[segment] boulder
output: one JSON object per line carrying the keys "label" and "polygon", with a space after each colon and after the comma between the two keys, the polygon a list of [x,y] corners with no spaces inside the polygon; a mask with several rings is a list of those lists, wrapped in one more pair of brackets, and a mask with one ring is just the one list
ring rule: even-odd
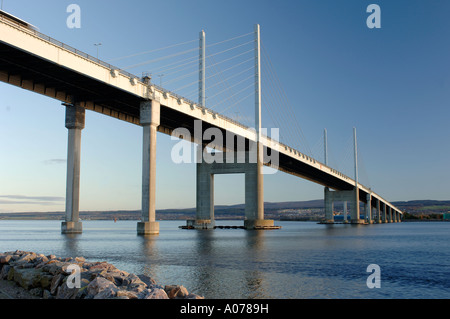
{"label": "boulder", "polygon": [[14,280],[14,267],[11,266],[9,269],[7,276],[7,280],[11,281]]}
{"label": "boulder", "polygon": [[138,278],[148,286],[146,287],[153,287],[151,286],[156,285],[156,281],[150,277],[146,275],[138,275]]}
{"label": "boulder", "polygon": [[4,264],[0,272],[0,279],[4,280],[8,278],[8,274],[9,270],[13,267],[12,266],[5,264]]}
{"label": "boulder", "polygon": [[52,281],[54,277],[54,276],[49,274],[43,273],[41,276],[40,282],[40,286],[45,289],[47,289],[51,287]]}
{"label": "boulder", "polygon": [[19,263],[29,263],[29,262],[34,260],[37,256],[37,254],[33,252],[28,253],[24,254],[16,261]]}
{"label": "boulder", "polygon": [[97,270],[101,271],[105,270],[107,271],[111,271],[117,269],[116,267],[106,262],[101,262],[97,263],[93,263],[95,264],[89,267],[89,271],[97,271]]}
{"label": "boulder", "polygon": [[164,287],[164,289],[170,299],[179,298],[184,298],[189,295],[189,293],[185,287],[181,285],[169,285]]}
{"label": "boulder", "polygon": [[32,288],[40,287],[41,276],[42,274],[42,270],[40,269],[29,268],[25,269],[15,268],[14,266],[14,281],[19,284],[23,288],[28,290]]}
{"label": "boulder", "polygon": [[90,282],[89,280],[81,278],[81,286],[77,294],[76,299],[84,299],[88,294],[87,288]]}
{"label": "boulder", "polygon": [[52,295],[55,295],[59,286],[62,282],[65,276],[65,275],[61,273],[53,277],[50,286],[50,291]]}
{"label": "boulder", "polygon": [[129,273],[125,271],[117,270],[116,271],[110,272],[114,280],[113,282],[117,285],[115,286],[122,286],[124,282],[125,278],[127,278],[129,275]]}
{"label": "boulder", "polygon": [[139,299],[169,299],[169,298],[167,294],[163,289],[159,288],[150,288],[152,289],[147,289],[143,291],[139,294]]}
{"label": "boulder", "polygon": [[96,277],[95,279],[91,281],[87,287],[87,291],[89,296],[94,296],[94,297],[102,291],[106,289],[111,288],[114,290],[114,288],[117,289],[116,285],[110,281],[102,277]]}
{"label": "boulder", "polygon": [[119,289],[114,285],[111,285],[102,290],[97,294],[95,295],[93,299],[110,299],[115,298]]}
{"label": "boulder", "polygon": [[64,282],[58,287],[56,295],[56,299],[75,299],[78,293],[79,289],[80,288],[69,288],[67,284]]}
{"label": "boulder", "polygon": [[11,261],[12,256],[8,254],[1,254],[0,257],[0,264],[5,264],[9,263],[10,259]]}
{"label": "boulder", "polygon": [[128,276],[124,278],[123,283],[123,285],[127,286],[138,285],[146,285],[137,275],[133,274],[128,274]]}
{"label": "boulder", "polygon": [[53,275],[57,275],[63,273],[65,273],[65,271],[68,265],[70,265],[70,263],[67,263],[55,260],[50,260],[52,261],[47,262],[47,264],[42,267],[43,271],[49,272],[49,273]]}

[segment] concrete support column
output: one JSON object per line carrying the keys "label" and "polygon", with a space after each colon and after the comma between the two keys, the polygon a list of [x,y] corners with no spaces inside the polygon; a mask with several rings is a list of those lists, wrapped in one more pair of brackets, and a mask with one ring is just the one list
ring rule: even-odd
{"label": "concrete support column", "polygon": [[250,159],[252,150],[246,155],[248,164],[245,164],[245,216],[244,225],[245,229],[261,229],[274,227],[274,221],[270,220],[264,219],[264,199],[263,176],[263,151],[261,142],[257,142],[256,145],[257,159],[256,163],[251,163]]}
{"label": "concrete support column", "polygon": [[344,218],[344,223],[347,223],[348,222],[347,218],[348,212],[348,202],[346,201],[343,202]]}
{"label": "concrete support column", "polygon": [[392,208],[390,207],[388,208],[389,216],[389,223],[392,223],[393,222],[392,215]]}
{"label": "concrete support column", "polygon": [[81,132],[85,125],[85,109],[79,106],[79,103],[74,103],[74,105],[66,105],[66,112],[65,125],[68,130],[68,142],[67,165],[66,194],[66,211],[65,220],[62,224],[61,228],[61,232],[67,234],[82,233],[82,224],[79,220],[79,204],[80,182],[80,166],[81,144]]}
{"label": "concrete support column", "polygon": [[362,223],[363,222],[360,218],[359,196],[359,188],[357,187],[355,187],[354,192],[354,196],[353,209],[351,212],[351,223],[358,224]]}
{"label": "concrete support column", "polygon": [[383,213],[382,218],[384,223],[387,223],[388,222],[387,217],[387,207],[386,203],[383,203]]}
{"label": "concrete support column", "polygon": [[200,163],[197,163],[196,192],[196,219],[192,221],[189,220],[187,225],[199,229],[213,229],[215,225],[214,216],[214,175],[211,171],[211,165],[207,163],[206,164],[203,159]]}
{"label": "concrete support column", "polygon": [[142,211],[141,220],[137,225],[137,234],[144,235],[159,234],[159,223],[155,221],[156,178],[156,140],[157,128],[160,123],[160,102],[153,100],[149,101],[141,102],[140,109],[140,123],[143,128],[143,139],[142,190]]}
{"label": "concrete support column", "polygon": [[333,213],[334,209],[334,202],[332,197],[330,193],[330,191],[328,187],[325,187],[324,190],[324,197],[325,217],[325,222],[328,223],[334,223],[334,217]]}
{"label": "concrete support column", "polygon": [[377,223],[381,223],[381,215],[380,206],[380,202],[381,201],[377,200]]}
{"label": "concrete support column", "polygon": [[365,210],[366,217],[365,217],[369,224],[371,224],[373,223],[372,210],[371,197],[372,199],[371,194],[367,194],[366,197],[367,204],[366,205],[366,212]]}

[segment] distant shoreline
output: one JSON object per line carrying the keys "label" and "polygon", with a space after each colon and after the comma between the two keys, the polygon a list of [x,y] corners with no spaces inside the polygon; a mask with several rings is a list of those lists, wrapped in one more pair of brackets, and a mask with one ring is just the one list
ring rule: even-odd
{"label": "distant shoreline", "polygon": [[[321,221],[324,217],[324,200],[311,200],[307,201],[277,202],[264,202],[264,213],[266,219],[281,220],[312,221]],[[402,221],[443,221],[442,214],[450,212],[450,201],[442,200],[413,200],[409,201],[400,201],[391,203],[405,213],[405,217]],[[81,220],[140,220],[141,214],[141,210],[116,210],[114,211],[82,211],[78,214]],[[0,213],[0,220],[65,220],[65,211],[41,212],[30,212],[8,212]],[[245,204],[237,204],[235,205],[214,205],[215,220],[243,220],[245,215]],[[196,208],[174,209],[160,209],[156,210],[156,220],[180,220],[195,219]],[[337,203],[334,207],[335,210],[342,213],[343,207],[342,203]]]}

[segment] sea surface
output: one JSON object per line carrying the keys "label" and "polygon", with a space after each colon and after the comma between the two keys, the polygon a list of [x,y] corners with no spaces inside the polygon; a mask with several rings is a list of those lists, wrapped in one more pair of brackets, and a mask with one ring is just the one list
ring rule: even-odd
{"label": "sea surface", "polygon": [[[83,221],[83,235],[64,235],[60,233],[61,221],[28,220],[24,221],[0,220],[0,251],[25,250],[64,257],[82,256],[91,261],[106,261],[125,271],[150,275],[161,285],[172,284],[184,285],[189,291],[213,299],[256,299],[260,298],[281,299],[313,299],[317,298],[384,299],[446,299],[450,298],[450,222],[409,222],[375,225],[321,225],[311,222],[276,221],[282,228],[278,230],[260,231],[248,231],[240,229],[184,230],[177,228],[186,221],[160,221],[160,234],[156,236],[137,236],[136,231],[137,221]],[[366,269],[371,263],[379,266],[380,288],[368,288],[367,278],[373,274]],[[243,221],[217,221],[217,225],[242,225]]]}

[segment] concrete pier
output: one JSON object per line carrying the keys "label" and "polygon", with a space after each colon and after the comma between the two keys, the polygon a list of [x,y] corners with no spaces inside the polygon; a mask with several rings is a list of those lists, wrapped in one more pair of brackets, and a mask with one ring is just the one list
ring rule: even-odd
{"label": "concrete pier", "polygon": [[[188,226],[199,229],[214,229],[215,224],[214,213],[214,175],[211,171],[209,165],[202,160],[200,163],[197,163],[196,186],[196,217],[195,221],[188,221]],[[202,145],[202,153],[206,150]]]}
{"label": "concrete pier", "polygon": [[359,224],[365,222],[359,218],[359,201],[355,201],[357,199],[359,200],[359,196],[355,195],[355,190],[341,191],[331,191],[328,187],[324,187],[325,221],[322,223],[334,223],[334,218],[333,214],[334,206],[334,202],[344,202],[345,218],[344,222],[346,222],[347,210],[347,206],[350,201],[350,203],[352,208],[351,213],[351,223]]}
{"label": "concrete pier", "polygon": [[140,106],[140,123],[143,128],[143,143],[142,166],[142,207],[141,220],[137,225],[137,233],[140,235],[152,235],[159,234],[159,223],[155,221],[156,184],[156,140],[157,128],[160,123],[160,102],[153,100],[142,102]]}
{"label": "concrete pier", "polygon": [[[232,174],[241,173],[245,174],[245,212],[244,229],[274,229],[279,227],[274,226],[274,221],[264,219],[264,215],[262,177],[262,165],[258,169],[258,163],[254,163],[251,159],[256,157],[251,156],[251,152],[233,152],[233,162],[221,162],[215,161],[211,163],[206,162],[202,156],[201,162],[197,163],[197,208],[195,220],[191,220],[187,221],[187,228],[202,229],[215,229],[214,212],[214,174]],[[226,157],[226,153],[224,153],[224,158]]]}
{"label": "concrete pier", "polygon": [[66,105],[66,112],[65,125],[68,130],[68,142],[67,165],[66,194],[66,201],[65,220],[61,226],[61,232],[65,234],[82,233],[82,224],[79,220],[79,204],[80,182],[80,166],[81,144],[81,132],[85,125],[85,108],[80,107],[78,103],[74,103],[73,105]]}

